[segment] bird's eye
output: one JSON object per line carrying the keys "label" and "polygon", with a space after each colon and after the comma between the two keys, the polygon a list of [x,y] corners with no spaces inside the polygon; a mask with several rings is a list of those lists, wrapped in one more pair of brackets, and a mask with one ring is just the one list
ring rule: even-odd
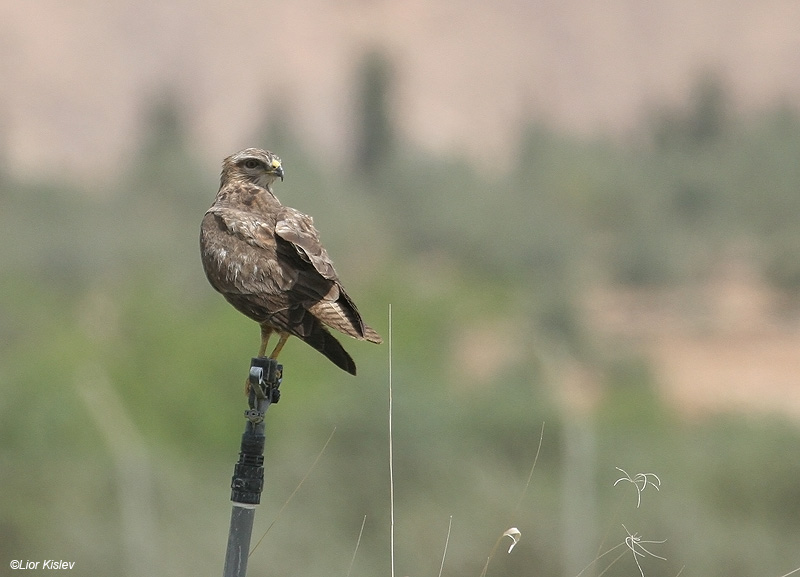
{"label": "bird's eye", "polygon": [[244,162],[244,166],[249,169],[254,169],[258,167],[259,166],[259,162],[257,160],[253,159],[249,159]]}

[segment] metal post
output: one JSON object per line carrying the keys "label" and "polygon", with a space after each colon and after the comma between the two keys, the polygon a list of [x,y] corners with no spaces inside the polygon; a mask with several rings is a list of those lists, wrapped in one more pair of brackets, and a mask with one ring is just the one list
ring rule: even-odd
{"label": "metal post", "polygon": [[265,442],[265,414],[271,403],[277,403],[280,397],[279,387],[282,379],[283,367],[273,359],[262,357],[252,358],[249,376],[249,409],[244,413],[247,420],[245,431],[242,436],[239,459],[235,466],[231,486],[232,511],[223,577],[245,577],[256,504],[260,503],[264,475],[263,458]]}

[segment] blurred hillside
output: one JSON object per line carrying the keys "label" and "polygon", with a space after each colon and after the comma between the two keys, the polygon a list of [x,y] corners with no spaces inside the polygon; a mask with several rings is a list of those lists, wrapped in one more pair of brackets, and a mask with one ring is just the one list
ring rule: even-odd
{"label": "blurred hillside", "polygon": [[376,47],[390,55],[397,79],[391,107],[399,131],[411,142],[426,150],[488,158],[506,169],[523,126],[534,117],[552,128],[582,135],[629,132],[656,106],[685,102],[697,75],[714,69],[729,83],[731,103],[740,111],[754,111],[781,101],[796,103],[800,92],[798,68],[800,5],[793,0],[662,0],[562,1],[498,0],[489,8],[478,0],[423,2],[298,0],[278,3],[249,1],[233,6],[208,0],[82,2],[78,5],[51,0],[29,2],[0,1],[0,119],[2,156],[9,167],[25,173],[110,178],[116,170],[129,164],[148,101],[166,85],[181,95],[183,112],[204,163],[210,163],[248,144],[263,116],[288,118],[296,133],[320,159],[336,165],[353,149],[353,87],[362,53]]}
{"label": "blurred hillside", "polygon": [[[394,60],[375,54],[362,62],[351,89],[357,106],[347,163],[320,159],[288,122],[267,114],[248,144],[267,146],[281,155],[288,175],[276,192],[283,201],[313,215],[341,277],[367,319],[386,336],[388,304],[392,304],[397,568],[401,575],[436,575],[451,514],[453,526],[443,575],[479,575],[497,537],[512,524],[523,532],[513,554],[493,557],[489,575],[637,575],[633,557],[623,546],[624,526],[648,540],[667,540],[647,547],[667,559],[641,558],[647,576],[782,575],[799,566],[800,501],[796,421],[774,409],[796,407],[798,388],[790,352],[776,402],[754,409],[747,399],[726,403],[730,390],[773,396],[775,356],[748,356],[765,334],[780,335],[783,359],[797,337],[800,236],[795,216],[800,208],[800,117],[789,107],[769,107],[740,116],[724,80],[701,76],[683,104],[662,107],[625,140],[610,136],[579,138],[535,123],[524,125],[503,169],[461,156],[435,155],[409,142],[392,118]],[[243,423],[241,386],[259,338],[255,325],[231,309],[203,279],[197,244],[199,222],[216,189],[218,168],[206,162],[184,113],[182,94],[167,90],[149,103],[134,151],[112,182],[22,177],[10,170],[0,175],[0,227],[6,249],[0,255],[0,560],[58,558],[77,561],[76,575],[199,575],[221,573],[229,514],[228,485]],[[291,340],[281,357],[286,369],[282,402],[269,411],[266,492],[257,516],[255,539],[265,532],[335,427],[334,438],[315,469],[251,558],[250,574],[346,575],[364,514],[368,520],[351,575],[388,575],[387,348],[346,341],[359,366],[359,378],[342,374],[308,347]],[[634,485],[613,485],[620,471],[658,473],[663,487],[644,491],[639,509]],[[545,422],[542,449],[529,486],[525,487]],[[702,359],[703,351],[717,363],[715,372]],[[721,402],[708,404],[708,385]]]}

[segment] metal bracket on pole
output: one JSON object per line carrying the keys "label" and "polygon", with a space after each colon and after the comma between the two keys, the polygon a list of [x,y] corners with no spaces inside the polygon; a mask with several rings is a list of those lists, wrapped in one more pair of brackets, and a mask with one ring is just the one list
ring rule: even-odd
{"label": "metal bracket on pole", "polygon": [[246,572],[255,508],[260,502],[264,476],[263,457],[265,442],[265,414],[271,403],[277,403],[281,397],[279,387],[282,380],[283,367],[273,359],[262,357],[252,358],[248,382],[248,396],[249,408],[244,414],[247,420],[245,431],[242,436],[239,459],[235,466],[231,484],[232,514],[223,577],[244,577]]}

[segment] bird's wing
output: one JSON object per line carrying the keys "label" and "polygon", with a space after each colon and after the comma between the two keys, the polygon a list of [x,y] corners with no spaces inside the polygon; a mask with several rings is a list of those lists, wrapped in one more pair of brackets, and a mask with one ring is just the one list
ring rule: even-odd
{"label": "bird's wing", "polygon": [[207,275],[212,285],[243,313],[261,322],[267,321],[302,338],[310,334],[314,322],[319,321],[354,338],[365,338],[364,324],[354,304],[339,283],[330,260],[309,217],[292,209],[282,209],[276,225],[264,218],[233,209],[215,208],[208,211],[202,228],[204,252],[203,260]]}
{"label": "bird's wing", "polygon": [[[321,243],[311,217],[289,207],[282,207],[274,230],[279,253],[284,246],[290,247],[294,254],[286,254],[287,258],[299,258],[306,266],[298,266],[300,271],[293,289],[313,297],[314,292],[319,295],[318,287],[323,279],[329,283],[327,292],[308,303],[308,310],[323,323],[353,337],[361,339],[365,338],[366,327],[354,303],[341,285],[331,260]],[[281,241],[286,241],[287,245],[283,245]]]}
{"label": "bird's wing", "polygon": [[[209,281],[239,311],[260,323],[266,322],[280,330],[289,332],[319,348],[315,343],[320,340],[319,320],[306,309],[324,297],[335,283],[322,277],[314,271],[311,276],[302,269],[312,269],[309,264],[301,262],[296,253],[292,260],[283,256],[285,248],[278,249],[279,242],[272,232],[274,228],[270,220],[234,209],[214,207],[207,212],[201,228],[201,247],[203,264]],[[301,276],[308,276],[305,280],[299,281]]]}
{"label": "bird's wing", "polygon": [[283,207],[279,214],[275,227],[275,235],[292,244],[297,253],[302,260],[312,265],[316,272],[324,278],[336,282],[338,278],[327,252],[320,242],[319,235],[313,224],[313,218],[289,207]]}

